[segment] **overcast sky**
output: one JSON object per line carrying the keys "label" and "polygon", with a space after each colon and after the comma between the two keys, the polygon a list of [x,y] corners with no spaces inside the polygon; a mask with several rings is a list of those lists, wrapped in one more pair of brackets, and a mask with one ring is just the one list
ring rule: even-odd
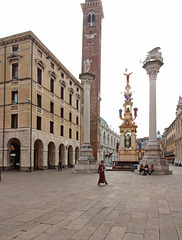
{"label": "overcast sky", "polygon": [[[135,122],[138,126],[137,137],[145,137],[149,135],[149,79],[139,60],[145,60],[147,52],[156,47],[161,47],[164,64],[161,68],[157,78],[157,128],[162,134],[165,128],[169,126],[175,118],[176,106],[180,95],[182,95],[181,66],[182,41],[181,26],[182,22],[181,5],[181,0],[155,0],[151,1],[143,0],[103,0],[104,18],[102,22],[102,49],[101,96],[101,115],[113,129],[119,133],[118,126],[122,123],[119,117],[118,110],[123,107],[124,99],[123,93],[126,83],[126,78],[123,74],[126,67],[129,72],[133,72],[130,78],[130,82],[133,93],[133,106],[138,108],[138,116]],[[33,0],[29,1],[17,0],[16,3],[12,0],[1,2],[1,25],[0,38],[30,30],[34,33],[65,66],[77,79],[81,71],[82,31],[82,21],[83,17],[80,5],[85,0],[54,0],[50,1],[40,0]]]}

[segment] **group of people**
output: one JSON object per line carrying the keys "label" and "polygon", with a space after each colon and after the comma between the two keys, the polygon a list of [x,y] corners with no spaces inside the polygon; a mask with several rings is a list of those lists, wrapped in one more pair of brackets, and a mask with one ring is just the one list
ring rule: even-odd
{"label": "group of people", "polygon": [[[99,176],[98,185],[100,186],[101,183],[105,183],[106,186],[108,184],[105,177],[105,171],[106,169],[104,164],[104,160],[102,160],[99,165],[98,168],[98,172]],[[140,176],[143,171],[143,175],[147,175],[147,174],[151,175],[154,170],[154,167],[152,163],[149,169],[147,162],[145,165],[145,167],[142,163],[140,166],[139,172]],[[62,171],[62,162],[63,161],[59,160],[58,171]]]}
{"label": "group of people", "polygon": [[142,163],[140,166],[139,172],[140,176],[143,171],[143,175],[147,175],[147,174],[151,175],[154,170],[154,167],[152,163],[149,169],[149,167],[147,163],[146,162],[145,167]]}
{"label": "group of people", "polygon": [[[101,183],[105,183],[106,186],[108,184],[105,177],[105,172],[106,168],[105,167],[103,159],[99,165],[98,170],[99,178],[98,183],[99,187]],[[145,165],[141,164],[139,170],[139,172],[140,176],[142,172],[144,174],[142,175],[147,175],[147,174],[151,175],[154,170],[154,166],[155,165],[151,164],[150,168],[147,163]]]}

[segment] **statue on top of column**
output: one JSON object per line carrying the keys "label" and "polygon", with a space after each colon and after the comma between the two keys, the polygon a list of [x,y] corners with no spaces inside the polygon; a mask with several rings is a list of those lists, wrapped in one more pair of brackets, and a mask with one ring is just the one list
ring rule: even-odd
{"label": "statue on top of column", "polygon": [[146,58],[143,63],[144,64],[147,62],[158,60],[162,62],[163,63],[162,53],[160,51],[159,53],[160,47],[157,47],[148,52],[148,54]]}

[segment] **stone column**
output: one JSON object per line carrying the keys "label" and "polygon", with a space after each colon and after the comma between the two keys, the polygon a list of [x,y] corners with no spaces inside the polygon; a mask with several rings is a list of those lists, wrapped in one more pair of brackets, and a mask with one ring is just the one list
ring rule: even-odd
{"label": "stone column", "polygon": [[47,163],[48,155],[48,148],[46,147],[44,147],[43,152],[43,169],[47,169],[48,167]]}
{"label": "stone column", "polygon": [[65,165],[67,168],[68,164],[68,149],[69,148],[65,147],[64,160],[65,158]]}
{"label": "stone column", "polygon": [[93,156],[93,152],[92,147],[90,141],[90,87],[95,77],[96,76],[90,73],[87,72],[80,74],[80,76],[79,76],[83,85],[84,93],[84,109],[83,136],[83,144],[80,151],[80,157],[77,164],[75,164],[74,172],[77,173],[93,173],[97,172],[97,162],[96,162],[94,157]]}
{"label": "stone column", "polygon": [[165,159],[163,159],[162,153],[160,149],[160,146],[157,141],[156,132],[157,134],[156,127],[156,83],[157,75],[161,66],[163,65],[163,59],[160,52],[158,50],[161,48],[156,48],[149,52],[149,54],[144,62],[143,68],[147,71],[147,73],[149,76],[149,87],[150,85],[149,91],[150,89],[149,98],[149,142],[146,147],[145,150],[145,155],[141,161],[141,163],[145,164],[146,163],[150,166],[152,163],[154,166],[154,174],[158,174],[163,175],[168,174],[172,174],[172,171],[169,171],[169,167],[167,164]]}
{"label": "stone column", "polygon": [[156,85],[157,75],[161,66],[163,65],[163,62],[159,61],[160,60],[156,60],[154,61],[150,61],[144,64],[143,68],[147,71],[147,73],[149,76],[149,85],[150,83],[149,94],[149,144],[152,145],[154,144],[155,145],[157,144],[156,133],[157,133],[156,126]]}

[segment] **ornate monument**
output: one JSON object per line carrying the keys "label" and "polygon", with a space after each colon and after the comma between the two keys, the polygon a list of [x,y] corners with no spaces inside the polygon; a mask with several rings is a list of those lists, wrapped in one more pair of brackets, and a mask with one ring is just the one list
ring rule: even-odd
{"label": "ornate monument", "polygon": [[145,150],[145,155],[143,159],[142,158],[141,163],[145,164],[146,163],[149,165],[153,164],[155,169],[154,174],[158,174],[162,175],[167,174],[171,174],[172,172],[173,171],[169,171],[169,167],[167,164],[165,159],[163,159],[160,148],[160,146],[157,141],[156,134],[156,83],[157,75],[161,66],[163,65],[163,60],[161,52],[159,52],[160,48],[158,47],[150,51],[147,56],[143,63],[143,67],[147,72],[149,76],[150,87],[149,102],[149,142],[146,147]]}
{"label": "ornate monument", "polygon": [[98,165],[93,156],[93,152],[92,147],[90,141],[90,88],[93,81],[95,77],[96,76],[88,72],[90,68],[90,62],[91,62],[88,58],[84,63],[85,68],[84,69],[85,72],[81,74],[79,76],[83,85],[84,93],[84,108],[83,137],[83,143],[80,152],[80,157],[77,164],[75,164],[74,172],[77,173],[93,173],[97,172],[97,169]]}
{"label": "ornate monument", "polygon": [[123,74],[126,75],[126,80],[127,80],[124,94],[125,100],[124,105],[123,103],[124,113],[124,117],[122,117],[122,109],[119,110],[119,116],[120,118],[123,122],[120,127],[120,134],[121,132],[120,139],[119,159],[118,161],[113,168],[114,169],[127,170],[132,170],[133,168],[133,164],[139,163],[138,162],[138,158],[136,150],[136,129],[137,127],[134,122],[137,116],[137,108],[134,108],[134,117],[132,112],[133,102],[132,93],[129,80],[131,73],[128,74],[126,73]]}

